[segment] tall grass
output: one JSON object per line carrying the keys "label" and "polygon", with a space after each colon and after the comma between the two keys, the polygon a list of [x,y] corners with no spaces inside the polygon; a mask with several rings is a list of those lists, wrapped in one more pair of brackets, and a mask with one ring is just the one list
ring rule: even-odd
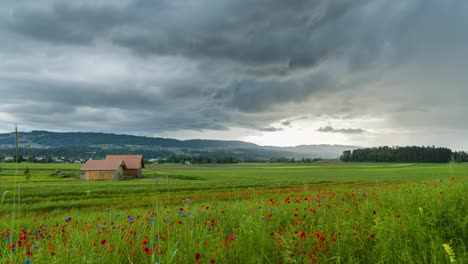
{"label": "tall grass", "polygon": [[[155,192],[150,203],[138,208],[92,208],[37,212],[24,212],[15,229],[0,225],[0,259],[10,256],[6,263],[23,263],[29,260],[33,263],[220,263],[450,263],[452,259],[462,264],[466,259],[467,223],[466,204],[466,178],[442,178],[438,180],[390,185],[379,185],[356,187],[340,186],[314,190],[303,187],[281,190],[285,192],[248,190],[244,196],[225,200],[214,199],[203,201],[182,202],[164,203],[162,199],[170,199],[166,193]],[[452,253],[448,254],[445,245],[449,245]],[[153,188],[157,191],[159,187],[155,181]]]}

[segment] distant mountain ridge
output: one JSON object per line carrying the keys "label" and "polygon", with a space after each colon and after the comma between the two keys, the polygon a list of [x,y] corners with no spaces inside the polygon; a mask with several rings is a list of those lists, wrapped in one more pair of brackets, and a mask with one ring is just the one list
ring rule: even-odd
{"label": "distant mountain ridge", "polygon": [[[30,132],[19,132],[20,143],[27,144],[31,144],[50,147],[69,146],[82,146],[103,145],[107,145],[111,144],[116,145],[141,145],[165,147],[178,148],[220,147],[256,147],[256,144],[239,141],[230,141],[208,140],[201,139],[181,140],[167,138],[139,136],[119,134],[92,132],[60,132],[38,131],[32,131]],[[14,133],[5,133],[0,135],[0,145],[5,144],[15,144],[15,140]]]}
{"label": "distant mountain ridge", "polygon": [[[251,143],[240,141],[209,140],[203,139],[180,140],[167,138],[139,136],[120,134],[89,132],[64,132],[32,131],[30,132],[19,132],[19,140],[20,146],[24,149],[28,149],[29,153],[34,149],[62,149],[61,154],[66,153],[66,149],[79,148],[84,150],[91,149],[96,149],[107,153],[138,152],[144,153],[146,157],[156,157],[165,156],[173,154],[192,155],[197,155],[234,156],[243,159],[263,159],[283,157],[288,158],[338,158],[344,150],[360,148],[356,146],[336,145],[302,145],[294,147],[285,147],[261,146]],[[14,133],[0,133],[0,149],[11,149],[15,143],[15,138]]]}

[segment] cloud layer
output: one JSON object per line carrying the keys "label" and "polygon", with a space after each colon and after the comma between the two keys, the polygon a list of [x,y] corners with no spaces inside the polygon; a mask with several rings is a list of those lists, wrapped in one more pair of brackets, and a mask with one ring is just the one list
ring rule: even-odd
{"label": "cloud layer", "polygon": [[331,126],[325,126],[317,129],[318,132],[334,133],[353,134],[360,134],[365,132],[365,130],[357,128],[335,128]]}
{"label": "cloud layer", "polygon": [[[397,144],[444,144],[468,148],[468,140],[456,142],[449,138],[468,131],[467,108],[463,98],[468,98],[467,78],[463,71],[468,65],[467,3],[463,1],[410,0],[396,3],[390,0],[286,1],[272,0],[246,1],[209,0],[157,1],[77,1],[69,2],[45,0],[30,3],[10,1],[0,4],[0,31],[5,40],[0,45],[0,91],[2,98],[0,109],[0,123],[17,122],[30,129],[101,131],[153,135],[190,134],[201,131],[209,138],[211,133],[225,132],[225,138],[238,138],[241,130],[244,136],[257,133],[276,133],[297,129],[295,118],[307,116],[312,132],[335,132],[351,136],[335,143],[355,143],[351,135],[366,132],[368,145],[377,142]],[[360,129],[337,129],[333,127],[344,123]],[[363,120],[384,120],[373,125]]]}

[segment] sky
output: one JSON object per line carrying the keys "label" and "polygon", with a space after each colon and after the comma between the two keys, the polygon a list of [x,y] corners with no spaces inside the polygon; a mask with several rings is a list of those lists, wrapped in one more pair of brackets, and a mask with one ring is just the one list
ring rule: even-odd
{"label": "sky", "polygon": [[0,132],[12,132],[16,123],[21,131],[39,130],[104,132],[184,139],[198,138],[248,141],[262,145],[291,146],[305,144],[340,144],[364,146],[397,145],[428,145],[445,146],[457,150],[468,150],[468,15],[468,1],[462,0],[232,0],[149,0],[117,1],[113,0],[67,1],[38,0],[28,1],[7,0],[0,2]]}

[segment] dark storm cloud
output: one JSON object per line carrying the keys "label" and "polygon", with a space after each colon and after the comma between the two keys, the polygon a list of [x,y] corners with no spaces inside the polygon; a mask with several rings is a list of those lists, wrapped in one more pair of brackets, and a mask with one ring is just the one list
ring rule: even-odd
{"label": "dark storm cloud", "polygon": [[[126,83],[107,85],[109,84],[81,82],[82,81],[36,79],[32,78],[28,80],[19,80],[15,78],[4,78],[2,87],[0,85],[0,92],[4,94],[8,94],[6,101],[26,101],[31,100],[40,103],[58,105],[67,105],[72,108],[77,106],[100,107],[106,108],[111,107],[119,107],[129,109],[135,108],[144,109],[149,108],[162,103],[161,99],[153,95],[151,91],[143,90],[136,92],[126,88]],[[28,111],[34,111],[33,107]]]}
{"label": "dark storm cloud", "polygon": [[98,8],[85,5],[73,6],[64,2],[59,2],[54,4],[51,10],[44,11],[28,10],[30,9],[20,10],[15,10],[9,24],[12,29],[32,38],[56,44],[60,43],[77,44],[88,44],[94,40],[98,34],[102,34],[115,25],[130,19],[122,14],[122,10],[108,6],[103,8]]}
{"label": "dark storm cloud", "polygon": [[[61,123],[66,126],[72,127],[77,123],[83,122],[90,123],[97,127],[105,128],[109,123],[117,126],[130,127],[134,125],[139,128],[150,127],[160,131],[184,129],[199,130],[205,129],[218,130],[226,130],[227,126],[215,122],[220,115],[212,116],[203,109],[192,104],[185,106],[180,105],[180,100],[172,101],[168,98],[163,100],[149,90],[137,90],[127,89],[127,84],[123,83],[118,86],[113,86],[94,83],[84,83],[75,81],[55,81],[36,80],[27,82],[22,81],[17,83],[13,81],[7,82],[8,88],[0,88],[1,94],[9,93],[8,97],[0,108],[0,112],[15,113],[21,123]],[[12,87],[17,92],[8,92]]]}
{"label": "dark storm cloud", "polygon": [[317,129],[318,132],[336,133],[351,134],[360,134],[366,132],[365,130],[358,128],[335,128],[331,126],[325,126]]}
{"label": "dark storm cloud", "polygon": [[286,64],[290,69],[315,66],[337,52],[345,46],[350,34],[337,34],[331,37],[328,32],[348,20],[357,19],[358,14],[347,15],[367,1],[335,1],[331,3],[327,1],[296,1],[292,3],[285,3],[281,1],[188,1],[181,2],[163,1],[135,1],[123,7],[81,5],[61,2],[54,4],[50,9],[38,11],[25,9],[14,10],[9,21],[10,29],[32,38],[56,44],[63,43],[87,45],[96,40],[103,39],[125,47],[141,55],[178,55],[197,58],[222,59],[243,63],[264,64],[280,62]]}
{"label": "dark storm cloud", "polygon": [[[293,128],[296,123],[294,117],[305,115],[316,120],[329,117],[351,119],[366,116],[379,116],[391,121],[393,127],[435,127],[438,123],[450,128],[465,129],[453,116],[468,110],[460,98],[466,98],[466,77],[467,55],[468,1],[410,0],[406,1],[374,0],[295,1],[267,0],[250,1],[204,0],[165,1],[137,0],[128,2],[79,0],[71,2],[45,0],[31,2],[7,1],[0,5],[0,33],[4,37],[0,45],[0,91],[2,95],[0,118],[12,115],[25,123],[43,124],[65,129],[85,124],[91,129],[116,128],[128,131],[135,127],[139,133],[185,130],[214,130],[227,131],[234,127],[265,131]],[[363,129],[321,127],[322,132],[363,133],[366,127],[355,125]],[[435,108],[445,109],[429,116],[428,112]],[[407,109],[422,109],[418,113]]]}
{"label": "dark storm cloud", "polygon": [[[49,10],[41,11],[19,9],[14,11],[8,25],[13,30],[35,39],[52,43],[89,44],[94,40],[104,39],[127,48],[141,55],[177,55],[191,57],[233,61],[239,63],[256,64],[283,63],[290,69],[318,66],[326,60],[338,55],[362,49],[351,45],[364,36],[371,40],[376,32],[364,32],[357,29],[360,25],[361,15],[360,8],[370,1],[304,1],[295,2],[271,1],[186,1],[182,2],[162,1],[135,1],[123,7],[80,5],[60,2],[53,5]],[[372,53],[377,53],[379,39],[370,42]],[[361,59],[362,63],[371,59]]]}
{"label": "dark storm cloud", "polygon": [[330,77],[326,76],[311,75],[310,77],[304,78],[299,78],[287,81],[261,81],[253,80],[236,83],[227,89],[232,92],[229,96],[229,106],[233,107],[246,112],[262,112],[277,107],[279,103],[294,102],[302,102],[307,100],[315,91],[326,88],[329,82],[331,82]]}

